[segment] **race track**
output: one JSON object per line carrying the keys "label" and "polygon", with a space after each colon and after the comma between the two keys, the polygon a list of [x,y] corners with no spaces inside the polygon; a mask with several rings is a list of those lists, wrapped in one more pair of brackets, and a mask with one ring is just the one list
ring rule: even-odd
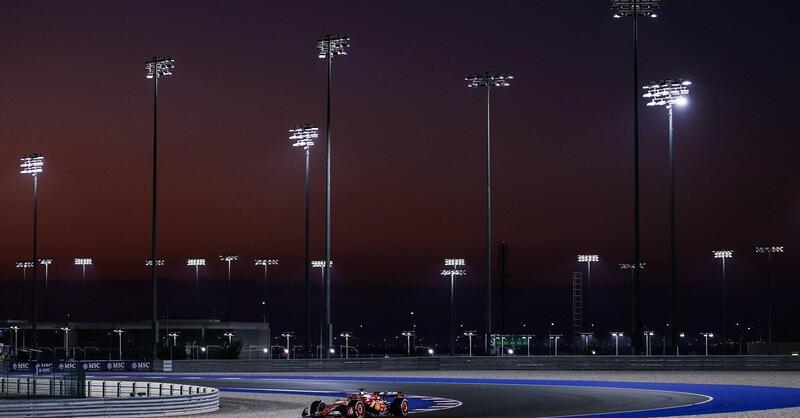
{"label": "race track", "polygon": [[368,391],[403,391],[412,396],[412,409],[434,417],[512,417],[602,415],[608,416],[633,417],[671,416],[800,406],[800,389],[728,385],[569,381],[404,377],[291,376],[261,375],[213,375],[139,374],[133,375],[101,375],[105,379],[131,378],[217,387],[224,392],[274,393],[303,394],[323,397],[339,397],[362,388]]}

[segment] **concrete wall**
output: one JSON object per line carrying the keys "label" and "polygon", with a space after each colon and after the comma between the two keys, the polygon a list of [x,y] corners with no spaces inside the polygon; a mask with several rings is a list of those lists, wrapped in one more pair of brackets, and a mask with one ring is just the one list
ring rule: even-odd
{"label": "concrete wall", "polygon": [[406,370],[800,370],[800,357],[792,356],[653,356],[604,356],[600,357],[578,356],[518,356],[514,357],[422,357],[367,359],[322,359],[262,360],[182,360],[173,362],[173,372],[262,372],[299,371]]}

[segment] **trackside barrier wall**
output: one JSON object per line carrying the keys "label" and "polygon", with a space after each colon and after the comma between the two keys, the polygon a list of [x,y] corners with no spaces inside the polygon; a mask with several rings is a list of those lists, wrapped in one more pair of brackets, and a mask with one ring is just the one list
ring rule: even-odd
{"label": "trackside barrier wall", "polygon": [[176,372],[272,372],[291,371],[295,372],[310,371],[397,370],[675,370],[732,370],[736,371],[749,370],[774,371],[783,370],[800,370],[800,357],[796,356],[617,356],[532,356],[480,357],[401,357],[374,359],[326,359],[222,360],[173,360],[172,370]]}
{"label": "trackside barrier wall", "polygon": [[[211,412],[219,410],[219,393],[217,389],[199,386],[154,382],[141,382],[94,380],[87,380],[85,384],[87,397],[70,399],[48,398],[29,400],[11,400],[3,401],[0,411],[0,417],[13,416],[45,417],[84,416],[155,416],[184,415]],[[4,378],[0,379],[0,386],[10,392],[18,390],[20,395],[24,395],[33,391],[40,395],[47,396],[54,386],[49,379],[39,379],[12,377]]]}

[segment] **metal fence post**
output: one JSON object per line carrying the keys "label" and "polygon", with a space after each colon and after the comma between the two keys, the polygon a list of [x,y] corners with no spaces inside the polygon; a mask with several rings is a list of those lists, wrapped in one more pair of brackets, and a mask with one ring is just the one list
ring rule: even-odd
{"label": "metal fence post", "polygon": [[170,384],[170,396],[174,395],[173,394],[173,386],[175,385]]}
{"label": "metal fence post", "polygon": [[149,381],[146,386],[146,396],[149,397],[150,397],[150,390],[151,384]]}
{"label": "metal fence post", "polygon": [[117,382],[117,397],[118,399],[121,395],[121,382]]}
{"label": "metal fence post", "polygon": [[101,397],[104,398],[105,398],[106,390],[106,381],[102,381],[101,393]]}
{"label": "metal fence post", "polygon": [[159,396],[162,396],[162,392],[163,384],[159,384]]}

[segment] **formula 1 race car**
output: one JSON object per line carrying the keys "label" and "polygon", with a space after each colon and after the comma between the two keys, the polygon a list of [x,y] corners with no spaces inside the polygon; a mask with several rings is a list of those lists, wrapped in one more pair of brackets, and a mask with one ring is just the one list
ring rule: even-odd
{"label": "formula 1 race car", "polygon": [[368,393],[362,389],[357,392],[348,395],[346,399],[337,401],[329,405],[324,402],[319,400],[312,402],[309,408],[305,408],[302,413],[302,416],[321,417],[355,417],[359,418],[368,417],[396,416],[398,417],[407,416],[409,412],[409,403],[402,392],[376,392]]}

